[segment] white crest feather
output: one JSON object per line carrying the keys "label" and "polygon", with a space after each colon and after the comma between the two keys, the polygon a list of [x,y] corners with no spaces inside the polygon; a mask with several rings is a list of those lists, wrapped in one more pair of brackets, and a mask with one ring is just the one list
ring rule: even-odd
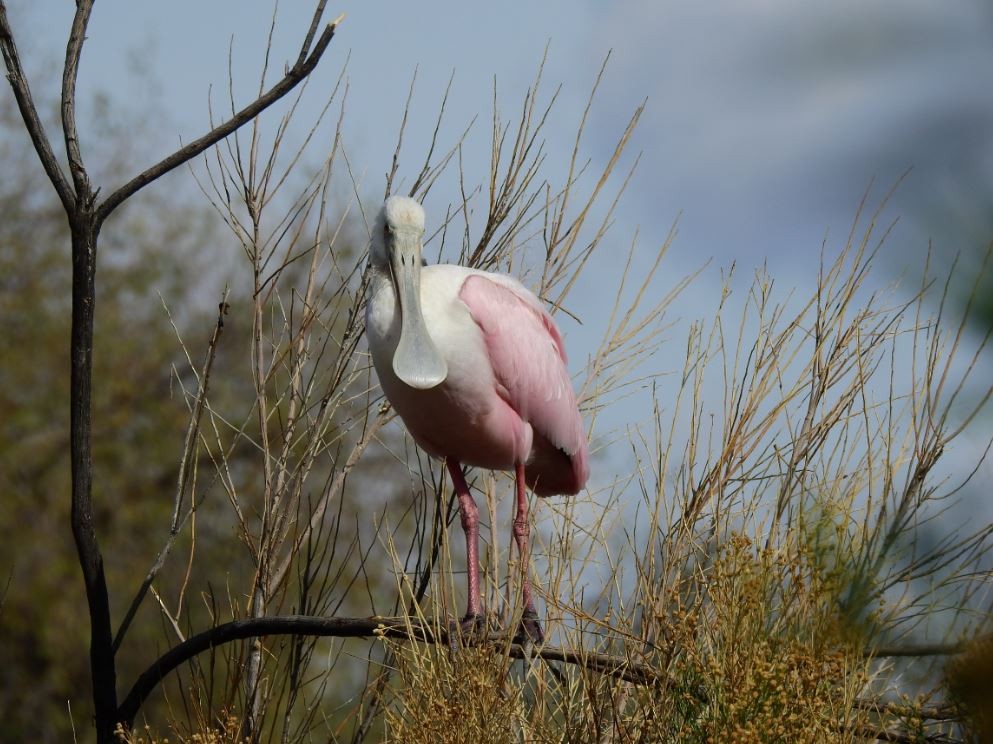
{"label": "white crest feather", "polygon": [[425,214],[421,205],[415,200],[409,197],[401,196],[391,196],[385,202],[383,212],[386,221],[394,228],[415,228],[423,231],[425,224]]}

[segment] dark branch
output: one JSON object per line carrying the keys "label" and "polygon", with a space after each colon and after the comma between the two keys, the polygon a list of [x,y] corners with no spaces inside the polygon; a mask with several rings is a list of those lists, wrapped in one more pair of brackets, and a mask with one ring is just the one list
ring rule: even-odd
{"label": "dark branch", "polygon": [[82,158],[77,134],[75,96],[79,65],[82,47],[86,37],[86,31],[94,0],[78,0],[67,46],[63,75],[61,109],[63,129],[70,172],[74,183],[78,201],[81,205],[91,198],[90,182]]}
{"label": "dark branch", "polygon": [[[368,637],[381,634],[387,637],[409,638],[406,623],[374,618],[322,618],[303,616],[281,616],[246,619],[234,621],[217,626],[195,635],[166,652],[144,672],[138,678],[118,709],[118,719],[130,726],[144,701],[159,683],[173,670],[203,652],[220,645],[234,641],[263,636],[278,635],[304,635],[328,637]],[[428,635],[421,640],[433,640]]]}
{"label": "dark branch", "polygon": [[[166,675],[204,651],[236,640],[273,635],[301,635],[344,638],[376,636],[443,644],[449,644],[449,634],[405,619],[369,618],[326,618],[293,615],[239,620],[214,627],[192,637],[168,651],[140,675],[118,710],[118,719],[130,727],[144,701]],[[595,672],[638,684],[652,684],[665,680],[664,676],[647,665],[633,663],[622,657],[588,652],[578,652],[546,646],[530,653],[519,645],[507,645],[506,635],[500,634],[491,638],[513,658],[522,659],[536,657],[549,661],[558,661],[581,666]]]}
{"label": "dark branch", "polygon": [[98,743],[103,744],[113,741],[114,714],[117,708],[116,677],[109,599],[103,560],[94,524],[92,502],[93,462],[92,447],[92,382],[96,260],[98,231],[92,220],[92,214],[80,207],[70,213],[72,248],[72,312],[70,342],[70,452],[71,474],[71,526],[85,585],[90,624],[90,664],[93,683],[94,711]]}
{"label": "dark branch", "polygon": [[56,158],[35,107],[28,82],[21,65],[13,34],[8,21],[5,4],[0,0],[0,47],[7,70],[7,79],[11,86],[25,126],[43,167],[58,195],[67,213],[71,215],[76,206],[71,187]]}
{"label": "dark branch", "polygon": [[333,38],[340,18],[327,25],[310,54],[289,69],[283,78],[267,92],[208,133],[152,166],[112,193],[97,209],[97,220],[100,224],[122,203],[146,185],[200,154],[258,116],[263,111],[289,93],[313,71]]}
{"label": "dark branch", "polygon": [[80,151],[76,126],[76,83],[82,47],[94,0],[78,0],[67,46],[63,77],[61,108],[64,136],[75,195],[65,207],[70,224],[72,250],[72,305],[70,343],[70,451],[71,473],[71,526],[85,585],[90,625],[90,662],[97,741],[104,744],[113,740],[113,729],[118,702],[109,597],[103,559],[94,525],[92,502],[93,463],[92,446],[92,380],[96,258],[100,226],[92,211],[94,197]]}
{"label": "dark branch", "polygon": [[[307,52],[310,48],[319,26],[325,10],[327,0],[319,0],[312,17],[312,21],[307,33],[302,43],[299,55],[296,62],[297,66],[304,64],[307,56]],[[340,22],[341,16],[330,25],[335,26]]]}
{"label": "dark branch", "polygon": [[[143,703],[159,683],[172,671],[205,651],[230,642],[264,636],[284,635],[353,638],[374,636],[448,645],[451,641],[448,632],[404,618],[326,618],[297,615],[289,615],[238,620],[213,627],[190,638],[169,650],[141,674],[118,709],[118,720],[130,727]],[[530,650],[508,642],[506,634],[497,632],[486,639],[515,659],[538,658],[575,665],[593,672],[640,685],[681,685],[661,671],[648,664],[638,663],[622,656],[582,651],[574,651],[548,646]],[[959,717],[958,711],[947,706],[914,708],[916,715],[932,720],[952,720]],[[856,700],[854,707],[896,715],[907,707],[872,700]],[[885,741],[911,741],[899,732],[872,729],[872,735]],[[706,700],[706,692],[692,689],[692,694],[702,700]],[[869,728],[858,733],[869,737]],[[938,738],[933,741],[956,741],[951,739]],[[845,730],[855,730],[842,725]]]}
{"label": "dark branch", "polygon": [[853,734],[863,739],[901,744],[966,744],[963,740],[950,737],[944,734],[921,735],[921,734],[882,729],[861,725],[857,726],[846,725],[838,727],[840,731]]}
{"label": "dark branch", "polygon": [[[867,657],[880,658],[950,656],[962,653],[973,643],[984,639],[980,638],[973,640],[963,640],[947,643],[919,644],[912,644],[884,646],[868,649],[865,654]],[[989,636],[985,640],[993,640],[993,636]]]}

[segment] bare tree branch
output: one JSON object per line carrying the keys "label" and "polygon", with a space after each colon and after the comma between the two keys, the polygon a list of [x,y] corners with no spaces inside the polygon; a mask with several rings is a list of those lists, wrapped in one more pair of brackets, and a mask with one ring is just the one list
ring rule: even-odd
{"label": "bare tree branch", "polygon": [[[244,619],[222,624],[193,636],[168,651],[140,675],[118,710],[118,719],[130,727],[143,702],[160,682],[171,672],[204,651],[236,640],[275,635],[302,635],[345,638],[368,637],[394,638],[447,645],[453,641],[448,632],[440,631],[416,621],[403,618],[359,618],[289,615]],[[638,684],[654,684],[665,678],[647,665],[635,664],[622,657],[582,651],[573,651],[547,646],[529,651],[519,645],[507,643],[507,634],[499,633],[485,639],[500,645],[510,657],[518,659],[538,658],[583,666],[591,671]]]}
{"label": "bare tree branch", "polygon": [[82,47],[86,37],[86,30],[93,5],[93,0],[78,0],[67,46],[63,75],[61,109],[63,131],[69,163],[69,168],[75,187],[78,206],[87,203],[91,197],[91,188],[80,150],[75,116],[76,112],[75,93]]}
{"label": "bare tree branch", "polygon": [[27,131],[31,139],[43,167],[68,214],[75,208],[75,201],[71,187],[56,158],[37,112],[26,76],[21,66],[19,56],[12,31],[7,17],[5,3],[0,0],[0,47],[7,70],[7,79],[11,86]]}
{"label": "bare tree branch", "polygon": [[92,382],[97,230],[88,214],[82,208],[70,211],[72,242],[72,315],[70,339],[70,451],[71,473],[71,525],[86,591],[90,623],[90,661],[98,742],[102,744],[113,740],[113,715],[117,705],[116,680],[109,598],[103,560],[93,521],[92,494],[93,468],[92,441]]}
{"label": "bare tree branch", "polygon": [[[164,678],[182,664],[215,647],[238,640],[279,635],[351,638],[379,637],[449,645],[457,641],[448,631],[408,618],[367,617],[359,618],[289,615],[242,619],[215,626],[188,639],[166,652],[139,676],[118,710],[118,720],[130,727],[144,701]],[[488,635],[485,640],[510,657],[517,659],[539,658],[547,662],[561,662],[637,685],[665,685],[682,689],[686,686],[649,664],[635,662],[623,656],[554,647],[526,648],[508,641],[507,634],[499,632]],[[900,732],[882,729],[858,728],[859,735],[894,742],[917,741]],[[952,720],[957,717],[945,707],[923,707],[915,712],[927,720]],[[858,700],[856,707],[888,713],[898,712],[896,706],[872,700]],[[688,691],[700,700],[706,700],[706,694],[702,689]],[[957,740],[939,737],[926,741],[953,742]],[[840,729],[849,730],[845,725],[839,725]]]}
{"label": "bare tree branch", "polygon": [[[319,0],[313,13],[311,25],[301,45],[301,49],[296,62],[297,66],[304,64],[307,56],[307,52],[310,48],[326,8],[327,0]],[[343,18],[344,13],[332,22],[331,27],[336,26]]]}
{"label": "bare tree branch", "polygon": [[921,657],[938,656],[949,656],[961,653],[976,640],[960,640],[947,643],[921,644],[912,644],[875,647],[866,651],[865,656],[875,658]]}
{"label": "bare tree branch", "polygon": [[206,134],[152,166],[112,193],[97,209],[97,223],[101,223],[123,202],[148,184],[198,155],[258,116],[261,112],[281,99],[307,77],[314,70],[330,43],[343,16],[339,16],[325,28],[310,54],[287,71],[284,77],[263,95]]}

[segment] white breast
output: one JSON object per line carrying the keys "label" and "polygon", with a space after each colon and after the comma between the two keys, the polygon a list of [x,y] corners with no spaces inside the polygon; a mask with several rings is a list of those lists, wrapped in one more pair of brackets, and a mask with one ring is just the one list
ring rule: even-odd
{"label": "white breast", "polygon": [[[492,386],[492,373],[481,332],[458,295],[463,283],[473,270],[453,265],[434,265],[423,268],[421,274],[421,293],[422,313],[430,336],[448,366],[448,376],[443,386],[451,390],[463,388],[467,384]],[[393,284],[388,276],[382,276],[372,284],[373,293],[368,303],[366,314],[368,342],[375,366],[383,388],[389,398],[396,404],[395,393],[402,390],[413,392],[393,374],[392,361],[400,336],[400,313]]]}

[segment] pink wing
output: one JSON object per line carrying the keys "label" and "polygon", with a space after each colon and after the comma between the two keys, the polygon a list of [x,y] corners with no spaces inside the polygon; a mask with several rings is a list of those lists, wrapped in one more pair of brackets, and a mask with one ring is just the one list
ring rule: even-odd
{"label": "pink wing", "polygon": [[566,366],[566,356],[561,336],[554,322],[534,295],[513,279],[497,275],[485,276],[476,274],[466,278],[459,295],[483,333],[499,394],[520,417],[531,425],[534,435],[531,457],[526,467],[527,479],[537,495],[575,494],[584,486],[589,472],[585,431]]}

